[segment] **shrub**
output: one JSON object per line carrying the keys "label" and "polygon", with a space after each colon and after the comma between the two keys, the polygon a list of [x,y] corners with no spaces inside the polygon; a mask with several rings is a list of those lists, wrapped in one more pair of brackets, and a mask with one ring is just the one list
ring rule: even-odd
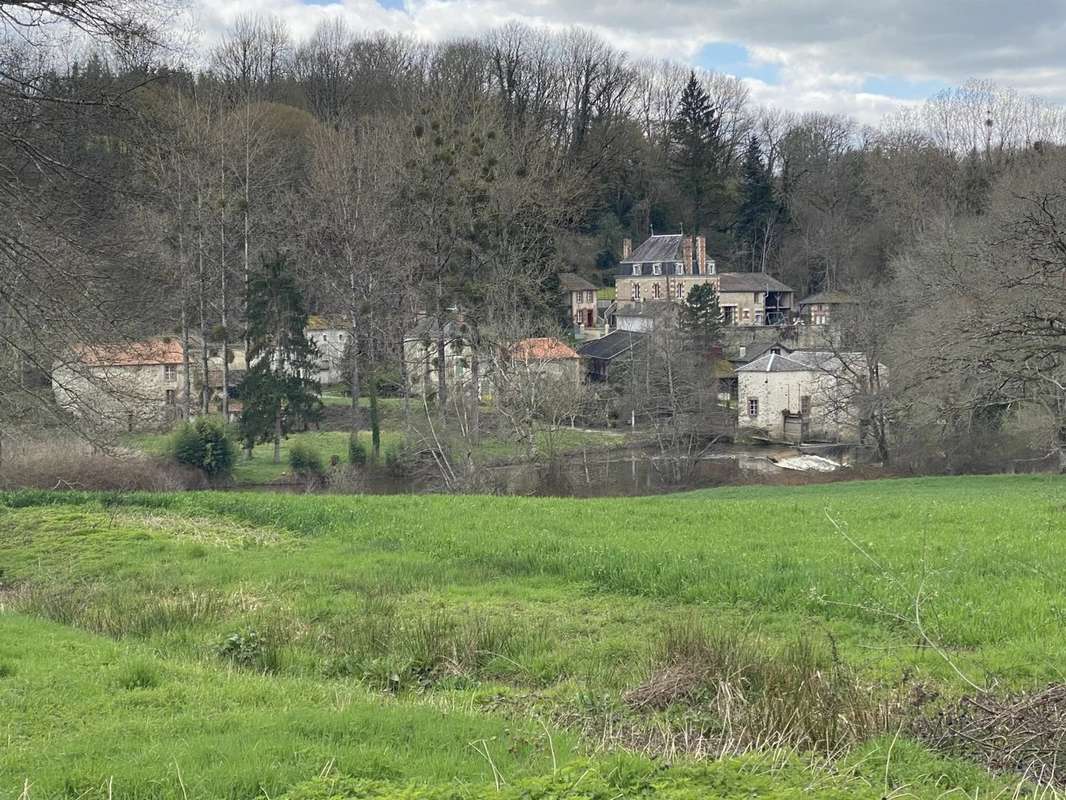
{"label": "shrub", "polygon": [[368,460],[368,455],[366,447],[359,440],[357,434],[353,433],[349,436],[348,451],[348,463],[354,465],[365,465]]}
{"label": "shrub", "polygon": [[175,432],[170,442],[169,453],[176,462],[198,468],[211,477],[224,477],[231,473],[236,457],[236,447],[225,426],[221,421],[205,417],[201,417],[194,422],[185,424]]}
{"label": "shrub", "polygon": [[277,670],[278,664],[277,652],[254,630],[230,634],[216,649],[216,653],[220,658],[230,661],[240,667],[253,669],[264,672],[273,672]]}
{"label": "shrub", "polygon": [[308,444],[301,441],[295,441],[289,449],[289,464],[295,474],[306,479],[319,479],[325,475],[325,471],[322,458],[318,451]]}

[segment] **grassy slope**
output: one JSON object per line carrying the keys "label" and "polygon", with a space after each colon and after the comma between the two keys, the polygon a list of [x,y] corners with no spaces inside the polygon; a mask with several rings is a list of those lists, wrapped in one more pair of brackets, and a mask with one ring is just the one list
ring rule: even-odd
{"label": "grassy slope", "polygon": [[[306,497],[218,494],[135,496],[107,506],[91,495],[12,495],[0,515],[0,559],[4,580],[28,589],[13,605],[99,636],[9,614],[0,619],[0,701],[11,746],[0,752],[0,797],[16,796],[27,776],[38,782],[36,797],[59,794],[62,786],[97,787],[112,773],[145,794],[157,779],[163,795],[179,797],[174,762],[206,793],[252,796],[256,780],[272,795],[317,773],[332,758],[340,773],[437,782],[457,779],[487,786],[492,770],[468,743],[483,738],[508,781],[546,772],[546,730],[530,721],[508,721],[493,709],[500,696],[582,708],[636,683],[647,673],[664,629],[680,619],[751,629],[770,640],[786,641],[799,630],[832,634],[847,658],[870,678],[893,684],[906,669],[957,694],[965,682],[903,622],[920,591],[923,624],[970,679],[1027,686],[1061,676],[1066,598],[1063,479],[1018,477],[890,481],[797,488],[741,488],[644,499],[589,501],[464,497]],[[270,643],[267,676],[232,670],[214,651],[227,635],[251,628]],[[895,758],[901,781],[918,785],[933,765],[914,746],[901,744]],[[437,652],[448,652],[459,667],[424,691],[425,666]],[[573,737],[551,731],[560,763],[576,758]],[[975,782],[974,771],[949,764],[962,786]],[[120,730],[139,743],[134,758]]]}

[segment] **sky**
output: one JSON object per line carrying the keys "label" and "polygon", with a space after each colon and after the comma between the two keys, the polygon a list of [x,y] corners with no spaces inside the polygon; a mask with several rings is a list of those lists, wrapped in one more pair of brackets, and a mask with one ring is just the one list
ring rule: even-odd
{"label": "sky", "polygon": [[815,111],[850,114],[862,123],[876,124],[887,114],[970,78],[987,79],[1052,101],[1066,101],[1066,0],[1013,0],[1009,3],[966,0],[670,0],[337,0],[198,0],[197,24],[208,43],[236,17],[246,13],[275,15],[284,19],[296,39],[306,37],[320,21],[340,17],[356,30],[402,32],[432,41],[473,34],[515,20],[556,29],[577,25],[590,28],[637,57],[666,58],[734,75],[746,82],[754,101],[799,112]]}

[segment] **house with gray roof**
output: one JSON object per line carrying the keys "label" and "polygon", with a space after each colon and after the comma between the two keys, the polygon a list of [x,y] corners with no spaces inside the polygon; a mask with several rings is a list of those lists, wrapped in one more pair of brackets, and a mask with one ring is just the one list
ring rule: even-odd
{"label": "house with gray roof", "polygon": [[766,273],[719,273],[714,259],[707,257],[705,237],[670,234],[651,236],[635,250],[631,250],[628,241],[623,245],[623,255],[616,272],[616,298],[620,308],[638,306],[647,302],[682,302],[694,286],[710,283],[716,288],[725,321],[731,325],[782,325],[791,322],[794,306],[794,290]]}
{"label": "house with gray roof", "polygon": [[814,441],[837,442],[858,442],[861,437],[860,414],[854,402],[856,379],[867,370],[865,354],[796,350],[774,347],[748,363],[737,367],[738,429],[746,429],[774,441],[801,442]]}
{"label": "house with gray roof", "polygon": [[597,288],[590,282],[575,273],[560,273],[558,277],[561,296],[561,302],[565,309],[566,317],[579,333],[596,328],[598,319],[597,308]]}

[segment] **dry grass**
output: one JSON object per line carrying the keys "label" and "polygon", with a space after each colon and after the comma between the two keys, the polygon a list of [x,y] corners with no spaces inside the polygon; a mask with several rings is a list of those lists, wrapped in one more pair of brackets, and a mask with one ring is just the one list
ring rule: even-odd
{"label": "dry grass", "polygon": [[119,450],[107,452],[94,447],[84,440],[69,436],[45,436],[18,440],[6,446],[3,461],[0,465],[0,490],[28,489],[48,489],[98,491],[176,491],[206,487],[206,480],[199,471],[166,462],[161,459],[136,452]]}

